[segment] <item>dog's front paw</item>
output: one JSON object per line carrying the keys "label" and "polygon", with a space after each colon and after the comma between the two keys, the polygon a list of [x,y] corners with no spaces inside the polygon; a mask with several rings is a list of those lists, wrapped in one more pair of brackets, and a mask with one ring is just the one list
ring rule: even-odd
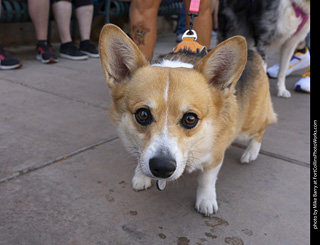
{"label": "dog's front paw", "polygon": [[214,168],[202,171],[199,176],[198,181],[199,186],[198,187],[197,192],[196,203],[195,207],[197,211],[205,215],[206,216],[210,216],[218,211],[218,206],[216,198],[216,190],[215,185],[217,178],[217,176],[222,164],[222,160],[219,165]]}
{"label": "dog's front paw", "polygon": [[291,94],[287,89],[283,88],[284,89],[279,89],[278,92],[277,96],[280,97],[286,98],[290,98],[291,96]]}
{"label": "dog's front paw", "polygon": [[140,191],[145,190],[151,187],[151,178],[147,177],[143,175],[137,175],[137,174],[133,177],[132,182],[132,186],[135,191]]}
{"label": "dog's front paw", "polygon": [[205,189],[199,188],[197,194],[196,204],[195,207],[197,210],[199,212],[205,215],[206,216],[210,216],[218,211],[218,205],[216,200],[216,196],[215,187],[210,188],[212,189]]}
{"label": "dog's front paw", "polygon": [[217,213],[218,209],[218,205],[216,199],[217,198],[203,199],[197,198],[196,204],[195,208],[196,208],[198,212],[203,214],[206,216],[210,216],[214,214],[215,213]]}

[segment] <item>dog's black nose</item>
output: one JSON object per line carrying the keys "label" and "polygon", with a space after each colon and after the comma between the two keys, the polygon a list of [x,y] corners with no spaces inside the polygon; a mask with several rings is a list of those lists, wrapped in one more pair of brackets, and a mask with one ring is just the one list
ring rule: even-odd
{"label": "dog's black nose", "polygon": [[175,160],[171,158],[161,157],[155,157],[149,160],[149,166],[152,173],[155,177],[164,178],[169,178],[174,172],[176,168],[176,162]]}

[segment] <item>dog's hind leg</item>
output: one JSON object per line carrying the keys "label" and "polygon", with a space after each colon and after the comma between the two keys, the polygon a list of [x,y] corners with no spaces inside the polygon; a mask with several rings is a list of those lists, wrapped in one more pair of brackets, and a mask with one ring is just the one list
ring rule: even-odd
{"label": "dog's hind leg", "polygon": [[262,43],[262,41],[260,41],[257,46],[256,49],[256,50],[260,55],[262,59],[262,66],[265,72],[267,71],[267,56],[266,52],[267,52],[265,44]]}
{"label": "dog's hind leg", "polygon": [[273,123],[276,123],[277,119],[277,114],[274,112],[272,104],[270,95],[268,95],[265,99],[267,100],[265,101],[264,102],[265,106],[260,108],[264,113],[264,119],[262,119],[263,115],[261,115],[261,113],[259,118],[263,121],[256,122],[256,125],[258,125],[258,128],[253,129],[253,131],[246,133],[249,137],[249,143],[245,151],[241,157],[240,159],[241,163],[248,163],[248,162],[256,160],[259,154],[261,146],[262,137],[264,133],[268,126],[269,125]]}
{"label": "dog's hind leg", "polygon": [[255,137],[251,139],[245,151],[241,157],[240,161],[242,162],[240,163],[247,163],[251,161],[254,161],[258,156],[261,146],[261,138],[259,143],[256,137]]}
{"label": "dog's hind leg", "polygon": [[277,96],[285,98],[289,98],[291,97],[291,93],[286,89],[285,83],[286,73],[289,66],[289,63],[293,53],[298,43],[296,39],[294,37],[284,43],[281,47],[280,54],[280,66],[279,70],[277,86],[278,88],[278,92]]}

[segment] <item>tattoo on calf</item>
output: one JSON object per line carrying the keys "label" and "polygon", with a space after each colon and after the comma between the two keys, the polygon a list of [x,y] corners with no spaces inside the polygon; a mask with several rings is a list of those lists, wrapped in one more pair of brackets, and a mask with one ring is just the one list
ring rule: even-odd
{"label": "tattoo on calf", "polygon": [[136,23],[138,24],[132,26],[132,28],[133,38],[137,45],[145,45],[145,37],[148,32],[150,32],[150,29],[146,27],[145,26],[143,22]]}

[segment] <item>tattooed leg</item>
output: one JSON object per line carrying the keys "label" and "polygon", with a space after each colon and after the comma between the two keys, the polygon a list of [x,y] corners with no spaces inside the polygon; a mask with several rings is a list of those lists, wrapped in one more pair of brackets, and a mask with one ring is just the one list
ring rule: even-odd
{"label": "tattooed leg", "polygon": [[130,34],[134,41],[145,56],[148,60],[152,59],[154,49],[157,35],[157,16],[158,10],[161,0],[132,0],[130,7]]}
{"label": "tattooed leg", "polygon": [[146,27],[144,23],[142,22],[141,22],[136,25],[132,25],[131,29],[133,30],[131,32],[133,33],[132,37],[137,45],[145,45],[145,37],[148,32],[150,32],[150,29]]}

